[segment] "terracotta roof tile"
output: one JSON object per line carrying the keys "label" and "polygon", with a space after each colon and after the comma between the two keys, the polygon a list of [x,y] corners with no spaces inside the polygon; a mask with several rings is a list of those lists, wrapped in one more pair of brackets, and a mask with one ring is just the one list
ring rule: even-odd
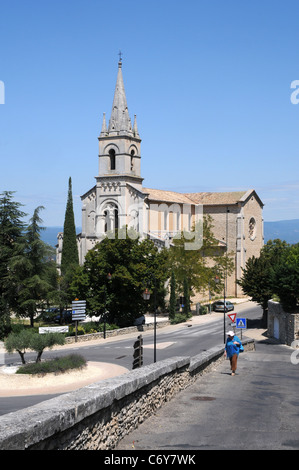
{"label": "terracotta roof tile", "polygon": [[189,193],[180,193],[172,191],[161,190],[155,189],[143,188],[143,192],[148,194],[148,199],[162,202],[163,201],[165,202],[178,203],[199,204],[208,205],[235,204],[240,201],[243,196],[247,193],[247,191],[231,192],[211,192]]}

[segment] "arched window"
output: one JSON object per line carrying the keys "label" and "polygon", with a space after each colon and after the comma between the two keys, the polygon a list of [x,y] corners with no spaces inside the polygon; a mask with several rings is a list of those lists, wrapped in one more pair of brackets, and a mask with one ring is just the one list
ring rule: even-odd
{"label": "arched window", "polygon": [[116,168],[115,149],[114,151],[114,149],[110,149],[109,151],[110,161],[110,170],[115,170]]}
{"label": "arched window", "polygon": [[119,216],[118,209],[116,205],[112,203],[110,203],[106,208],[103,213],[104,217],[104,233],[106,233],[112,230],[117,230],[119,227]]}
{"label": "arched window", "polygon": [[134,157],[135,153],[133,149],[131,152],[131,171],[135,170],[134,169]]}

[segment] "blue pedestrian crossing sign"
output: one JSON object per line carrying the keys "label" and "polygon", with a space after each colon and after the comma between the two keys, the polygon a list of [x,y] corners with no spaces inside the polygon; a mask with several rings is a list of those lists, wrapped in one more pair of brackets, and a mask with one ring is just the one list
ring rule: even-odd
{"label": "blue pedestrian crossing sign", "polygon": [[236,328],[239,329],[246,329],[247,325],[246,327],[246,320],[247,322],[246,318],[236,318]]}

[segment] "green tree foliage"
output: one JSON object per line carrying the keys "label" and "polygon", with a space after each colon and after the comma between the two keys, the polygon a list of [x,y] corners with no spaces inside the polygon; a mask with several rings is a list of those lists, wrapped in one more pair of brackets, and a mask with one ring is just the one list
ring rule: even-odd
{"label": "green tree foliage", "polygon": [[21,204],[13,200],[13,192],[5,191],[0,194],[0,338],[2,338],[8,333],[10,326],[10,312],[11,308],[14,303],[17,296],[15,285],[12,281],[12,273],[9,267],[9,263],[12,257],[14,257],[16,253],[16,249],[23,235],[23,232],[25,225],[21,219],[27,215],[21,211]]}
{"label": "green tree foliage", "polygon": [[22,363],[25,364],[26,362],[24,357],[26,352],[30,347],[30,343],[32,334],[32,330],[27,329],[23,329],[18,333],[10,333],[6,339],[5,340],[4,344],[6,351],[10,354],[16,351],[18,352],[21,358]]}
{"label": "green tree foliage", "polygon": [[40,206],[35,209],[32,219],[31,217],[29,224],[24,232],[23,236],[16,245],[15,253],[9,262],[9,266],[11,281],[14,286],[17,293],[12,306],[15,312],[18,316],[30,318],[31,326],[33,326],[34,317],[37,313],[37,309],[43,306],[51,296],[56,287],[56,274],[55,263],[51,258],[54,249],[42,241],[40,237],[40,233],[43,228],[39,225],[42,223],[39,213],[44,207]]}
{"label": "green tree foliage", "polygon": [[41,361],[41,357],[44,350],[47,348],[51,349],[53,346],[58,345],[64,345],[65,343],[65,338],[63,334],[55,332],[56,333],[37,334],[39,333],[32,334],[31,340],[30,343],[30,348],[37,352],[36,363]]}
{"label": "green tree foliage", "polygon": [[83,267],[76,271],[71,287],[72,297],[86,300],[88,312],[92,315],[97,315],[103,318],[108,322],[123,326],[131,325],[135,319],[143,313],[153,304],[153,294],[148,304],[144,301],[142,294],[147,286],[152,293],[156,288],[156,295],[158,306],[164,303],[164,283],[168,275],[166,267],[167,255],[166,249],[159,252],[151,240],[140,241],[138,237],[128,236],[126,229],[121,229],[116,235],[114,239],[107,237],[87,253]]}
{"label": "green tree foliage", "polygon": [[[175,276],[178,292],[184,293],[184,283],[188,283],[189,294],[189,298],[195,293],[207,288],[209,286],[215,292],[219,292],[223,289],[224,277],[233,273],[234,265],[230,254],[221,253],[218,247],[218,243],[213,234],[213,228],[211,216],[204,216],[202,224],[197,227],[198,233],[202,233],[202,243],[199,249],[186,250],[186,243],[190,242],[190,238],[195,231],[195,227],[189,235],[182,232],[179,237],[174,238],[174,245],[170,250],[170,264]],[[214,281],[217,274],[218,282]]]}
{"label": "green tree foliage", "polygon": [[237,281],[242,288],[244,293],[248,295],[263,308],[263,326],[267,327],[268,302],[275,294],[278,295],[285,311],[294,311],[299,297],[299,244],[291,246],[284,241],[277,239],[267,242],[262,248],[259,259],[254,257],[249,258],[243,271],[241,279]]}
{"label": "green tree foliage", "polygon": [[23,364],[26,364],[25,357],[26,350],[30,349],[37,352],[36,362],[40,362],[42,354],[45,348],[51,348],[55,345],[63,345],[65,341],[64,335],[60,333],[54,333],[40,334],[28,329],[24,329],[17,333],[10,333],[6,339],[4,343],[6,349],[8,353],[13,353],[15,350],[19,353]]}
{"label": "green tree foliage", "polygon": [[77,246],[75,221],[73,209],[72,184],[70,176],[69,180],[68,195],[65,216],[63,232],[63,242],[61,260],[61,272],[63,276],[68,276],[72,277],[72,274],[79,264],[78,250]]}
{"label": "green tree foliage", "polygon": [[170,293],[169,312],[169,318],[172,319],[175,317],[176,311],[176,285],[175,276],[173,271],[173,269],[171,273],[170,288]]}
{"label": "green tree foliage", "polygon": [[242,278],[237,281],[246,295],[250,296],[252,300],[258,303],[263,308],[263,318],[262,323],[263,327],[267,327],[268,301],[272,298],[274,291],[273,286],[274,272],[270,258],[266,257],[261,254],[259,258],[254,257],[249,258],[244,269],[242,269]]}
{"label": "green tree foliage", "polygon": [[275,292],[279,297],[282,305],[285,311],[294,312],[296,308],[299,298],[299,244],[296,244],[287,248],[277,265],[275,269],[275,278],[274,285]]}

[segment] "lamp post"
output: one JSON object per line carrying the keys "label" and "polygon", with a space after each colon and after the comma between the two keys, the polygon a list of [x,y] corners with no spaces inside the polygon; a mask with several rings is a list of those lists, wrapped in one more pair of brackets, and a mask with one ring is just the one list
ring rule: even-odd
{"label": "lamp post", "polygon": [[[152,275],[150,276],[153,278],[155,287],[154,292],[154,362],[156,362],[156,323],[157,325],[156,319],[157,309],[156,304],[157,306],[156,297],[156,278]],[[148,301],[150,298],[150,291],[146,288],[144,292],[143,293],[143,299]]]}
{"label": "lamp post", "polygon": [[[105,305],[104,322],[104,327],[103,336],[105,340],[106,338],[106,322],[107,308],[107,304],[108,290],[108,286],[107,288],[107,292]],[[108,285],[111,280],[112,276],[109,272],[107,275]]]}
{"label": "lamp post", "polygon": [[229,207],[226,207],[226,263],[225,267],[224,284],[224,320],[223,318],[224,326],[224,345],[226,342],[226,319],[225,315],[227,310],[226,303],[226,298],[227,270],[228,250],[228,213],[231,211],[227,208]]}

